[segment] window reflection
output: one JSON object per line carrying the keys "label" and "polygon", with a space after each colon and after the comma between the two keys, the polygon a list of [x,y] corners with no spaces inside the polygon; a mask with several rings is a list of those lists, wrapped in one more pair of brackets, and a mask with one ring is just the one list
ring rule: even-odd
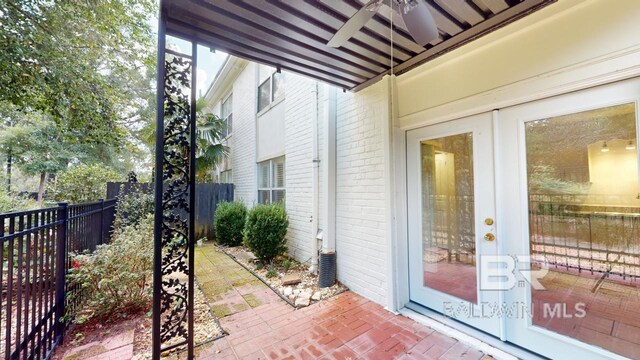
{"label": "window reflection", "polygon": [[545,289],[533,289],[534,324],[626,356],[640,357],[640,291],[638,283],[640,275],[640,201],[638,197],[638,164],[635,105],[633,103],[529,122],[525,124],[529,207],[530,251],[536,267],[548,267],[550,272],[540,280]]}

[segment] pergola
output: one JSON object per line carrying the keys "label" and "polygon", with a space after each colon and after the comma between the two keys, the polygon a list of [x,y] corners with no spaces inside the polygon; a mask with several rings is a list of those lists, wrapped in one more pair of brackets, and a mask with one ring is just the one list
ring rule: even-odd
{"label": "pergola", "polygon": [[[548,5],[556,0],[416,0],[426,2],[436,22],[440,36],[425,47],[415,43],[406,29],[395,23],[389,7],[385,7],[342,47],[334,48],[325,45],[333,35],[365,2],[360,0],[162,0],[159,17],[157,67],[157,125],[155,179],[155,243],[153,325],[153,358],[158,360],[163,351],[186,345],[189,359],[193,358],[194,236],[195,166],[195,116],[197,54],[196,48],[198,44],[221,50],[233,55],[310,77],[347,90],[358,91],[378,81],[393,70],[394,74],[400,74]],[[166,48],[166,35],[184,39],[192,43],[192,54],[183,54]]]}

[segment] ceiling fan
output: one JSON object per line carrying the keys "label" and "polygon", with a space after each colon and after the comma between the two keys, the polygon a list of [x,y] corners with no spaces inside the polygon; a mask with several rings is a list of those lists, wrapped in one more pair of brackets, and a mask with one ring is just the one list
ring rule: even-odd
{"label": "ceiling fan", "polygon": [[[415,41],[417,43],[423,46],[438,38],[439,34],[435,21],[424,0],[392,0],[392,4],[393,10],[400,14],[400,18]],[[358,31],[374,16],[386,0],[371,0],[353,15],[334,35],[326,45],[337,48],[341,46]]]}

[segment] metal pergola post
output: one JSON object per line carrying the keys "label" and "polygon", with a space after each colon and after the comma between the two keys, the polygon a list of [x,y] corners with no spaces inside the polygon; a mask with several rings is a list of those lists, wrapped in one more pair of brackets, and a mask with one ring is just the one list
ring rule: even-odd
{"label": "metal pergola post", "polygon": [[160,359],[161,353],[186,345],[188,359],[194,359],[194,306],[194,272],[195,214],[194,210],[195,198],[196,103],[196,89],[197,43],[192,41],[192,54],[188,55],[166,48],[166,11],[161,7],[158,29],[157,72],[157,117],[156,122],[155,181],[154,262],[153,294],[152,359]]}

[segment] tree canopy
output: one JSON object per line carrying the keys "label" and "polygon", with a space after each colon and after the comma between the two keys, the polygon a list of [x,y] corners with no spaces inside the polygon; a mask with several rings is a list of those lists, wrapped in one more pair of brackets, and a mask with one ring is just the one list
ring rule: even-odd
{"label": "tree canopy", "polygon": [[66,140],[82,143],[122,144],[124,132],[123,123],[129,116],[135,116],[137,102],[146,99],[150,86],[144,79],[145,68],[153,68],[154,39],[148,19],[156,10],[155,0],[87,0],[65,1],[33,0],[0,0],[0,68],[0,99],[24,108],[30,108],[47,113],[55,121]]}

